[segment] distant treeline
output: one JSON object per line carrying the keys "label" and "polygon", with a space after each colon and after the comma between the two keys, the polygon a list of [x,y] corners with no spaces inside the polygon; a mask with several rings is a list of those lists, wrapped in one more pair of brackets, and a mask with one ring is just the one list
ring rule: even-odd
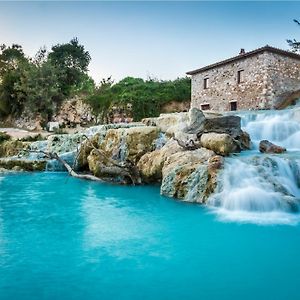
{"label": "distant treeline", "polygon": [[131,107],[133,117],[136,121],[147,116],[157,116],[160,112],[162,106],[171,101],[186,101],[190,99],[190,79],[186,77],[177,79],[173,81],[163,81],[155,79],[144,80],[139,78],[128,77],[115,84],[111,78],[103,79],[97,86],[87,73],[91,58],[89,52],[74,38],[68,43],[54,45],[49,52],[45,48],[41,48],[33,58],[27,57],[24,53],[22,46],[15,44],[8,46],[4,45],[0,46],[0,117],[12,116],[17,117],[23,113],[33,116],[40,114],[46,123],[59,108],[63,100],[75,95],[79,95],[91,105],[95,113],[105,122],[105,117],[112,106],[125,107]]}

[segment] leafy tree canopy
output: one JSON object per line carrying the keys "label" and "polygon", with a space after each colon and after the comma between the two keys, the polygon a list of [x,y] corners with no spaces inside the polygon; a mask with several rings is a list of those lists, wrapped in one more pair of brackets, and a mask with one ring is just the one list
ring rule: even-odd
{"label": "leafy tree canopy", "polygon": [[3,76],[7,71],[16,69],[21,62],[23,62],[27,61],[24,54],[23,50],[21,46],[17,44],[14,44],[10,47],[3,44],[3,45],[0,46],[0,76]]}
{"label": "leafy tree canopy", "polygon": [[62,71],[60,79],[62,87],[62,91],[67,95],[69,94],[73,86],[80,83],[84,75],[88,70],[88,66],[90,62],[91,58],[89,52],[85,50],[84,46],[79,44],[78,38],[73,38],[69,43],[61,44],[56,45],[52,47],[51,51],[48,56],[48,58],[51,62],[54,65]]}
{"label": "leafy tree canopy", "polygon": [[90,56],[83,46],[79,44],[78,39],[74,38],[69,43],[53,46],[49,54],[45,47],[40,48],[35,57],[31,58],[26,57],[21,46],[16,44],[10,46],[2,45],[0,48],[0,116],[10,115],[19,115],[23,112],[25,108],[32,113],[41,113],[47,121],[59,106],[62,100],[73,93],[84,93],[89,94],[93,93],[95,85],[94,81],[87,75],[87,71],[90,60]]}

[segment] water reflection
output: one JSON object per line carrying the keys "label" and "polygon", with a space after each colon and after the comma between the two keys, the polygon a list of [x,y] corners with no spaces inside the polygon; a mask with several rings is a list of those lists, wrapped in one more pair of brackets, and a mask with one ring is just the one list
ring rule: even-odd
{"label": "water reflection", "polygon": [[[148,252],[148,255],[158,256],[168,258],[168,250],[164,253],[160,252],[159,254],[146,248],[153,248],[152,246],[160,242],[155,235],[161,229],[162,223],[150,221],[146,216],[147,214],[138,211],[128,204],[120,197],[115,195],[105,196],[97,196],[97,192],[91,185],[87,189],[82,201],[81,212],[83,216],[85,225],[83,241],[85,250],[90,251],[97,250],[106,252],[111,256],[121,259],[132,257],[141,252]],[[147,243],[144,242],[146,238]]]}

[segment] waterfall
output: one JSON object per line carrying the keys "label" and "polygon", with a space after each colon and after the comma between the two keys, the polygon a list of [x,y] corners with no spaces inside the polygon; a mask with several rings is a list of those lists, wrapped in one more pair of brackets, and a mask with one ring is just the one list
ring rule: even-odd
{"label": "waterfall", "polygon": [[[298,213],[300,208],[300,119],[297,110],[274,111],[244,112],[237,114],[241,117],[243,130],[249,133],[252,141],[252,149],[244,152],[238,155],[226,158],[224,169],[219,176],[217,190],[208,200],[208,206],[216,212],[220,218],[224,220],[260,223],[277,223],[292,224],[300,221],[300,217]],[[274,143],[287,148],[287,152],[283,154],[260,154],[258,150],[259,141],[266,139]]]}
{"label": "waterfall", "polygon": [[262,139],[266,139],[279,145],[288,148],[289,150],[300,149],[300,124],[294,114],[293,110],[286,110],[284,111],[275,111],[243,113],[240,115],[242,119],[242,125],[245,131],[249,133],[255,148],[257,148],[259,143]]}
{"label": "waterfall", "polygon": [[[66,171],[66,169],[59,161],[54,159],[55,160],[48,160],[46,167],[46,171],[57,171],[55,172],[62,171]],[[75,159],[77,151],[71,151],[69,152],[67,152],[60,155],[60,157],[64,160],[71,166],[75,165],[74,164]]]}
{"label": "waterfall", "polygon": [[167,142],[168,139],[167,138],[165,133],[161,132],[160,132],[158,137],[155,141],[154,144],[155,142],[155,149],[158,150],[162,148]]}

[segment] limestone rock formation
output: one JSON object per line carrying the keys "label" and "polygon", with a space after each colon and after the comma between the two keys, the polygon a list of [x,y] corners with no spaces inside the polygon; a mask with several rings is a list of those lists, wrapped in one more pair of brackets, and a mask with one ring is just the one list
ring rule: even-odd
{"label": "limestone rock formation", "polygon": [[203,148],[192,151],[184,151],[171,155],[164,164],[162,171],[163,177],[161,187],[161,194],[171,197],[175,197],[186,201],[202,203],[205,202],[211,190],[209,181],[210,183],[209,159],[215,156],[215,152]]}
{"label": "limestone rock formation", "polygon": [[209,149],[220,155],[226,156],[230,154],[231,153],[238,152],[238,147],[234,141],[234,140],[229,134],[221,133],[216,133],[212,132],[210,133],[206,133],[202,134],[200,139],[202,147]]}
{"label": "limestone rock formation", "polygon": [[202,125],[206,118],[203,112],[203,111],[200,110],[196,108],[192,108],[189,112],[189,125],[182,130],[185,132],[191,134],[197,134],[199,129]]}
{"label": "limestone rock formation", "polygon": [[263,153],[282,153],[286,151],[286,148],[276,145],[267,140],[262,140],[259,144],[259,151]]}
{"label": "limestone rock formation", "polygon": [[197,130],[197,135],[200,136],[204,133],[214,132],[217,133],[226,133],[232,136],[236,136],[241,134],[241,118],[238,116],[220,116],[222,117],[210,118],[206,118],[200,125],[196,130]]}
{"label": "limestone rock formation", "polygon": [[142,177],[144,182],[154,182],[162,180],[162,169],[167,158],[176,153],[182,152],[183,150],[178,144],[175,140],[171,140],[161,148],[145,154],[142,156],[137,165],[138,168]]}
{"label": "limestone rock formation", "polygon": [[28,148],[30,144],[29,142],[24,142],[16,140],[8,140],[1,143],[0,144],[0,157],[9,157],[18,155],[21,150],[25,148]]}
{"label": "limestone rock formation", "polygon": [[58,122],[60,126],[70,127],[83,126],[95,121],[95,116],[93,115],[91,107],[87,104],[81,99],[77,97],[76,98],[65,101],[60,108],[58,114],[54,115],[52,119],[52,121]]}
{"label": "limestone rock formation", "polygon": [[45,160],[32,160],[24,159],[6,158],[1,158],[0,161],[0,168],[3,168],[7,170],[22,171],[20,170],[27,171],[44,171],[46,168],[47,161]]}
{"label": "limestone rock formation", "polygon": [[184,129],[193,124],[199,123],[199,114],[204,116],[206,118],[214,118],[222,116],[218,113],[212,112],[202,112],[200,109],[192,108],[189,112],[173,113],[168,113],[162,114],[158,117],[150,118],[146,118],[141,121],[147,126],[156,126],[163,132],[170,136],[173,136],[179,132],[186,133],[191,133],[189,132],[184,132]]}
{"label": "limestone rock formation", "polygon": [[139,126],[135,127],[112,129],[108,130],[104,139],[99,146],[108,156],[114,159],[122,161],[129,160],[135,163],[146,153],[154,150],[154,141],[158,138],[159,134],[159,128],[152,126]]}

